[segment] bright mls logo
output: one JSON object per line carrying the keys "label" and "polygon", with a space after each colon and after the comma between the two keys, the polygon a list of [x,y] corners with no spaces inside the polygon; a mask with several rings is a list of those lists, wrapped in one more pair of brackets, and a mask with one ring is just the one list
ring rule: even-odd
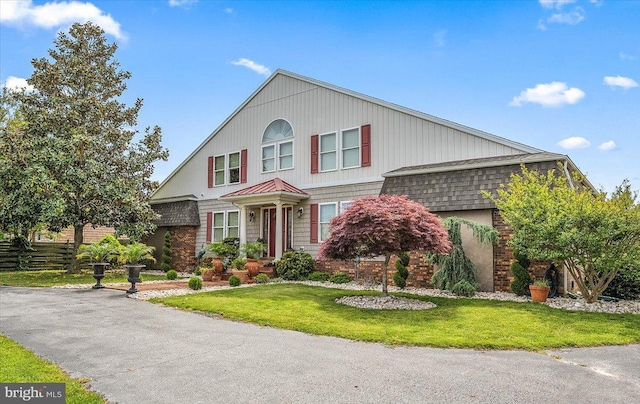
{"label": "bright mls logo", "polygon": [[42,404],[64,404],[66,395],[65,390],[66,387],[64,383],[0,383],[0,402],[9,404],[18,403],[30,402]]}

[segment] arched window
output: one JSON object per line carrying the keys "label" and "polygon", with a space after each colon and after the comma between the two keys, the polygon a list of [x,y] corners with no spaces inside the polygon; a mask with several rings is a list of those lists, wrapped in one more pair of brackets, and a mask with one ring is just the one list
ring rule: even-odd
{"label": "arched window", "polygon": [[280,170],[293,169],[293,130],[290,124],[285,119],[276,119],[267,126],[262,136],[262,173]]}

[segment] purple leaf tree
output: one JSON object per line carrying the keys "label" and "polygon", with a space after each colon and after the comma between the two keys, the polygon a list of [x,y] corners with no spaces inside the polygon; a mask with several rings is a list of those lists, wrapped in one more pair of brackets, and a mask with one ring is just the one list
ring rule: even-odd
{"label": "purple leaf tree", "polygon": [[382,275],[382,294],[387,297],[387,268],[392,255],[405,251],[423,251],[446,255],[452,247],[447,232],[436,215],[430,213],[426,207],[403,196],[394,195],[367,196],[353,201],[343,213],[333,218],[330,223],[331,236],[322,243],[318,252],[318,260],[335,259],[353,259],[357,257],[370,258],[381,256],[385,257],[384,267]]}

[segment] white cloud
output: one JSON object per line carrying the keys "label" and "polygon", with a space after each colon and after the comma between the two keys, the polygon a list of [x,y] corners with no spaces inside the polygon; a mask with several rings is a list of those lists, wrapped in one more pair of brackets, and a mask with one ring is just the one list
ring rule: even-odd
{"label": "white cloud", "polygon": [[537,29],[542,31],[546,31],[547,29],[546,25],[544,23],[543,19],[540,19],[538,22]]}
{"label": "white cloud", "polygon": [[257,73],[262,75],[269,76],[271,73],[270,69],[262,65],[250,60],[245,58],[241,58],[236,61],[230,62],[234,65],[247,67]]}
{"label": "white cloud", "polygon": [[448,32],[448,30],[440,30],[433,34],[433,38],[434,44],[438,47],[444,47],[446,43],[445,39],[446,35]]}
{"label": "white cloud", "polygon": [[28,91],[33,91],[34,87],[28,84],[26,79],[13,76],[9,76],[5,82],[3,86],[11,91],[18,91],[22,89],[26,89]]}
{"label": "white cloud", "polygon": [[557,13],[551,15],[547,20],[548,23],[566,24],[571,25],[576,25],[583,21],[585,17],[585,11],[580,7],[576,7],[573,11],[569,12]]}
{"label": "white cloud", "polygon": [[101,27],[106,33],[111,35],[118,39],[125,39],[125,35],[121,30],[120,24],[107,14],[92,4],[75,1],[49,2],[42,5],[33,5],[31,0],[21,0],[19,1],[0,1],[0,23],[10,25],[14,25],[20,27],[29,25],[47,29],[69,25],[78,22],[82,23],[90,21]]}
{"label": "white cloud", "polygon": [[594,5],[595,7],[599,7],[603,5],[604,4],[604,0],[590,0],[590,3]]}
{"label": "white cloud", "polygon": [[634,88],[640,85],[634,80],[630,78],[619,76],[605,76],[603,85],[604,84],[608,85],[612,88],[616,87],[620,87],[626,89]]}
{"label": "white cloud", "polygon": [[561,148],[566,149],[573,149],[588,148],[591,144],[589,141],[582,137],[571,137],[564,139],[557,143]]}
{"label": "white cloud", "polygon": [[564,5],[576,2],[578,0],[539,0],[539,2],[543,8],[552,8],[561,9]]}
{"label": "white cloud", "polygon": [[608,141],[601,144],[601,145],[597,148],[603,151],[607,151],[614,150],[616,147],[616,143],[612,140],[610,141]]}
{"label": "white cloud", "polygon": [[192,4],[198,2],[198,0],[169,0],[169,3],[170,7],[187,7]]}
{"label": "white cloud", "polygon": [[519,96],[514,97],[509,106],[520,106],[524,103],[536,103],[546,107],[558,107],[567,104],[574,104],[581,100],[586,94],[578,88],[568,88],[567,84],[562,82],[554,82],[547,84],[538,84],[533,88],[528,88],[521,92]]}
{"label": "white cloud", "polygon": [[621,51],[619,54],[620,59],[624,61],[628,61],[637,59],[637,57],[632,55],[627,54]]}
{"label": "white cloud", "polygon": [[227,8],[226,7],[225,12],[229,14],[233,14],[234,13],[234,9],[232,8]]}

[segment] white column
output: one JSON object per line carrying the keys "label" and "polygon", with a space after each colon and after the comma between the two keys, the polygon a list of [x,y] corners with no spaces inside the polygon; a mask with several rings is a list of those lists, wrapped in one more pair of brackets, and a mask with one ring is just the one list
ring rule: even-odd
{"label": "white column", "polygon": [[239,233],[240,245],[242,245],[246,243],[247,239],[247,210],[245,205],[240,205],[240,214]]}
{"label": "white column", "polygon": [[278,202],[280,203],[276,203],[276,229],[275,233],[276,237],[276,246],[275,259],[278,260],[282,257],[283,243],[282,237],[283,233],[283,220],[282,207],[282,203]]}

